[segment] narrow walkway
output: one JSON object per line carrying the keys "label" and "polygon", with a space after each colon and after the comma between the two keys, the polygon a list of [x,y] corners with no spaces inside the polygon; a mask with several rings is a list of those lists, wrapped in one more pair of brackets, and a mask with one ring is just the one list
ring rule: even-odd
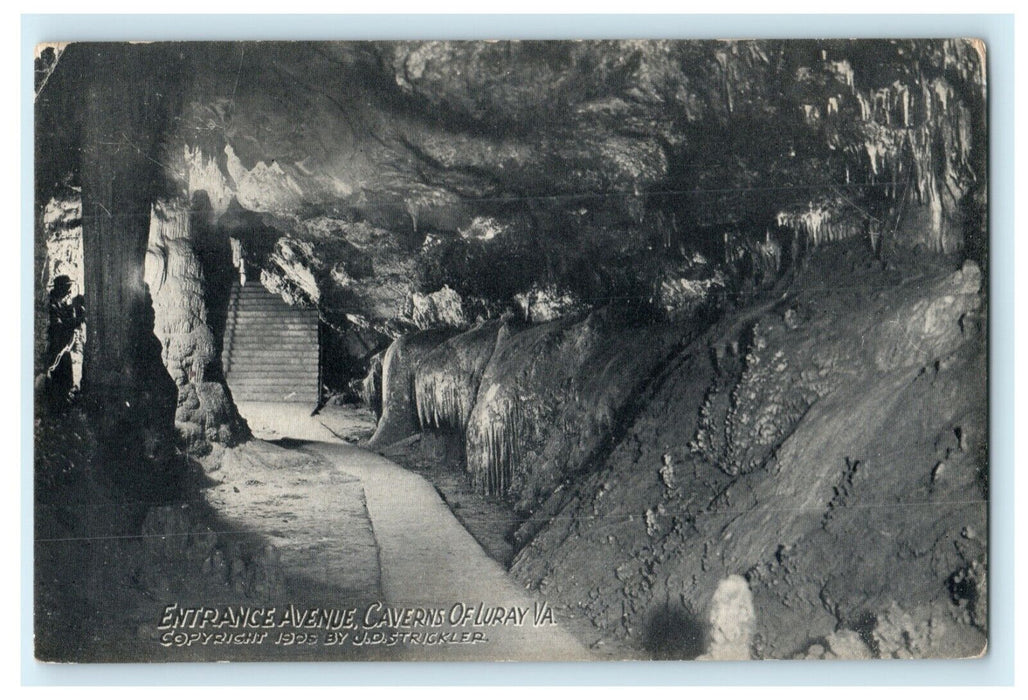
{"label": "narrow walkway", "polygon": [[362,486],[358,478],[306,452],[257,441],[252,441],[226,453],[221,468],[214,476],[219,483],[207,490],[207,500],[223,520],[223,538],[236,531],[240,540],[246,541],[249,533],[260,533],[262,539],[275,546],[281,570],[289,583],[289,589],[303,592],[304,603],[329,605],[342,599],[373,602],[382,596],[378,571],[378,552]]}
{"label": "narrow walkway", "polygon": [[[514,582],[499,564],[490,558],[453,515],[427,480],[379,455],[340,441],[299,406],[284,404],[240,404],[240,409],[258,436],[267,439],[286,437],[306,441],[301,447],[323,457],[339,471],[357,478],[361,483],[379,555],[383,601],[388,606],[438,608],[450,613],[457,605],[470,612],[471,620],[496,613],[502,607],[507,624],[455,626],[453,631],[481,632],[486,641],[481,643],[440,646],[410,646],[403,658],[462,660],[577,660],[590,658],[590,653],[562,627],[551,609],[556,624],[535,625],[535,615],[542,612],[544,603]],[[303,500],[293,501],[294,512],[303,512]],[[308,494],[312,500],[323,501],[326,494]],[[339,531],[339,538],[346,538],[346,531]]]}

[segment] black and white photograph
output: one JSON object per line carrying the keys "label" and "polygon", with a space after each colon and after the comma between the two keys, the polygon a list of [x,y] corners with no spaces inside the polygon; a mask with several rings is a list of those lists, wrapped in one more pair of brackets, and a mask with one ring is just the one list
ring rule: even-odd
{"label": "black and white photograph", "polygon": [[45,662],[803,660],[981,658],[989,647],[989,220],[988,48],[982,39],[954,36],[932,39],[743,39],[76,42],[38,44],[34,58],[33,437],[32,538],[34,657]]}

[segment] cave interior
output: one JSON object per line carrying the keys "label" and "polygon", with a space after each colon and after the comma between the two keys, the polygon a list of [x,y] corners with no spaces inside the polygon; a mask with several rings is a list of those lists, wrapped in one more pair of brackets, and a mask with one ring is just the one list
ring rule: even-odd
{"label": "cave interior", "polygon": [[[154,528],[155,511],[190,502],[198,523],[212,516],[202,494],[231,457],[259,440],[249,403],[294,402],[308,412],[358,410],[371,422],[355,441],[505,515],[501,527],[464,522],[515,579],[574,617],[583,643],[650,658],[718,657],[717,597],[742,580],[751,615],[743,654],[755,658],[979,655],[987,637],[987,146],[984,48],[973,40],[75,43],[37,49],[35,113],[35,339],[37,540]],[[111,653],[69,609],[99,608],[113,578],[183,552],[120,552],[107,546],[37,550],[37,647],[43,655],[89,659]],[[274,575],[253,584],[269,564],[247,553],[244,596],[266,595]],[[57,583],[68,565],[88,572],[74,592]],[[102,517],[81,505],[99,500],[120,504]]]}

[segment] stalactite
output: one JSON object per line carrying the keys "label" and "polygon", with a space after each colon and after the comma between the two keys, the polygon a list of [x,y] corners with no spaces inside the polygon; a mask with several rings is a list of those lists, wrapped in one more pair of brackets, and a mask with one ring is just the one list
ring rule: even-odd
{"label": "stalactite", "polygon": [[415,393],[418,419],[422,427],[441,429],[460,429],[466,421],[472,406],[466,399],[467,394],[458,388],[459,377],[440,377],[432,374],[429,378],[416,377],[416,388]]}
{"label": "stalactite", "polygon": [[420,365],[435,348],[453,334],[452,329],[432,329],[401,337],[392,343],[382,358],[382,411],[376,430],[368,444],[373,448],[384,447],[415,434],[419,428],[418,408],[416,396],[415,378]]}
{"label": "stalactite", "polygon": [[473,455],[469,453],[468,461],[473,484],[488,495],[503,496],[508,494],[521,467],[522,424],[520,407],[516,399],[503,401],[499,406],[493,405],[489,422],[477,428],[481,431],[480,439],[474,442],[480,451]]}
{"label": "stalactite", "polygon": [[815,247],[825,243],[844,240],[862,235],[864,231],[863,220],[848,212],[846,202],[836,199],[809,203],[804,206],[779,212],[777,216],[778,225],[793,230],[805,238],[808,246]]}
{"label": "stalactite", "polygon": [[733,112],[732,85],[730,60],[726,52],[716,52],[715,58],[720,68],[726,111],[730,114]]}
{"label": "stalactite", "polygon": [[[914,233],[915,241],[944,252],[952,241],[950,220],[959,216],[957,209],[959,200],[977,178],[970,161],[974,144],[967,103],[957,98],[953,80],[959,80],[976,89],[984,89],[983,63],[974,42],[963,40],[947,40],[922,45],[913,49],[915,57],[909,77],[896,79],[887,85],[859,87],[851,68],[825,58],[824,71],[834,74],[843,91],[826,99],[825,114],[830,115],[842,110],[847,99],[858,110],[863,138],[857,154],[850,145],[845,147],[845,152],[863,157],[872,184],[889,177],[881,186],[884,195],[895,200],[905,194],[904,177],[910,175],[910,186],[918,204],[928,208],[924,224],[930,229]],[[802,223],[791,216],[788,225],[801,229],[814,241],[833,240],[847,233],[837,231],[837,224],[829,223],[813,209]],[[817,123],[815,105],[802,105],[806,122]],[[838,135],[832,126],[823,129],[831,149],[838,144]],[[851,180],[847,163],[847,184]]]}
{"label": "stalactite", "polygon": [[829,61],[828,65],[831,71],[850,89],[854,89],[855,77],[854,69],[848,60],[843,59],[838,61]]}
{"label": "stalactite", "polygon": [[447,340],[427,355],[417,368],[414,375],[414,395],[417,418],[422,428],[458,433],[462,436],[474,405],[483,372],[498,342],[507,336],[506,328],[498,322],[490,322]]}

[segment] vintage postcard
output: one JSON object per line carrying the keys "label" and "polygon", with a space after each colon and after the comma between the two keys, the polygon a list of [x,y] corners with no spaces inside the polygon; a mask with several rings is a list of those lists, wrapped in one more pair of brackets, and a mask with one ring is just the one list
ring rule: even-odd
{"label": "vintage postcard", "polygon": [[76,43],[40,44],[35,55],[34,638],[37,659],[58,662],[281,660],[885,659],[978,657],[987,650],[989,565],[987,60],[984,42],[960,37],[908,40]]}

